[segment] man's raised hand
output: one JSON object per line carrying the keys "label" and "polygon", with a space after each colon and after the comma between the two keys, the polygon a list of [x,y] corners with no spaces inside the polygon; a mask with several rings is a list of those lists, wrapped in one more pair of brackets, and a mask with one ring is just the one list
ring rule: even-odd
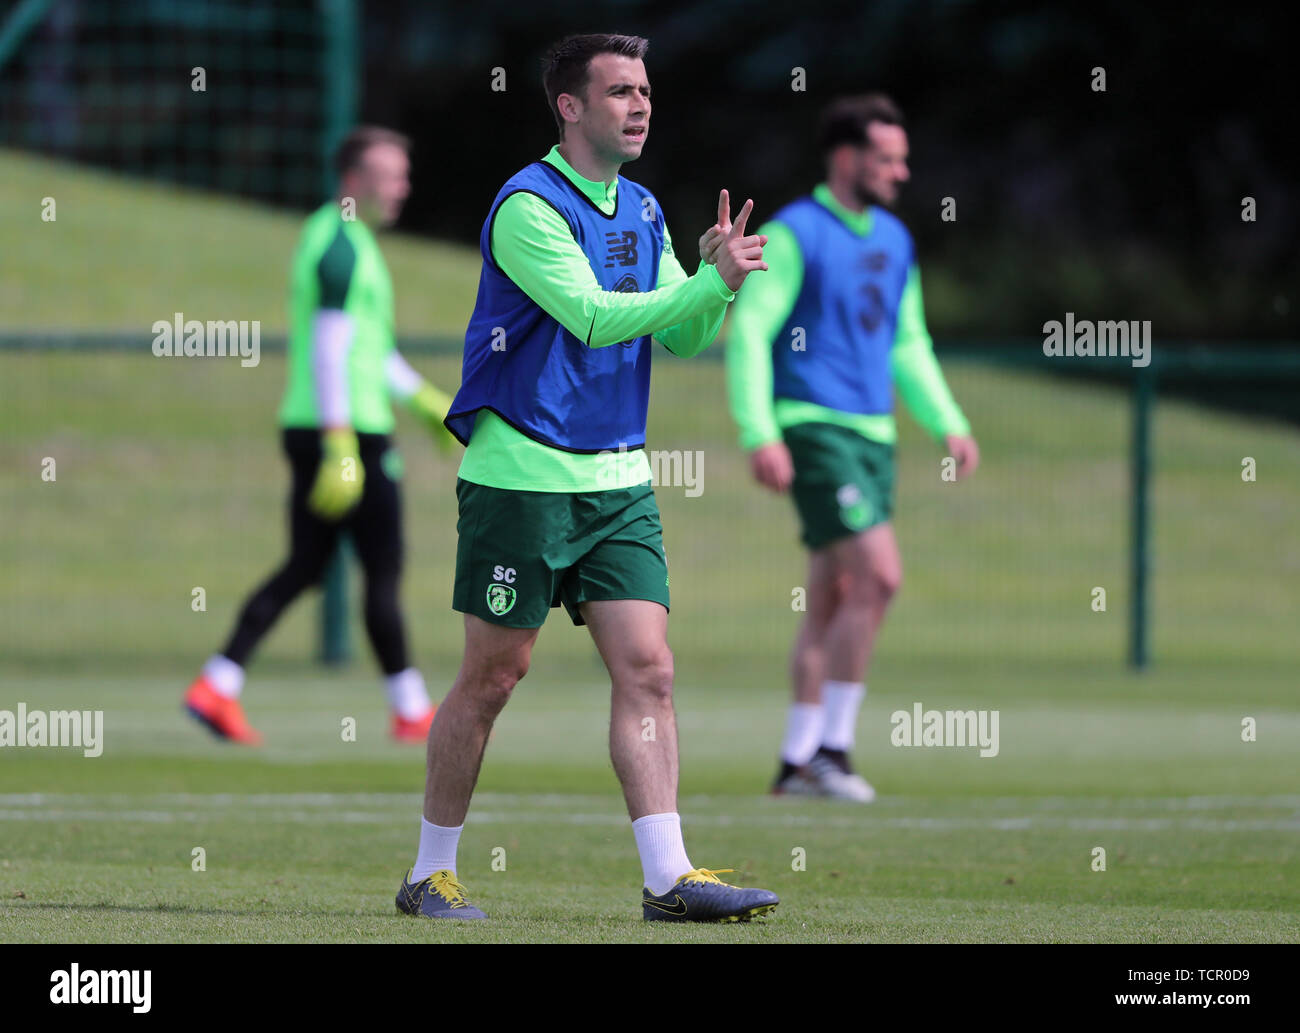
{"label": "man's raised hand", "polygon": [[701,260],[708,264],[714,264],[716,260],[716,255],[722,244],[726,234],[731,228],[731,224],[729,212],[729,195],[725,188],[720,191],[718,206],[718,220],[700,239],[699,244]]}
{"label": "man's raised hand", "polygon": [[[716,262],[718,270],[727,286],[733,291],[738,291],[749,273],[756,270],[768,271],[768,266],[762,259],[762,248],[768,241],[767,235],[745,235],[745,228],[753,207],[753,200],[746,201],[736,219],[722,233],[716,252]],[[719,197],[719,222],[717,228],[721,231],[728,204],[727,195],[725,189]]]}

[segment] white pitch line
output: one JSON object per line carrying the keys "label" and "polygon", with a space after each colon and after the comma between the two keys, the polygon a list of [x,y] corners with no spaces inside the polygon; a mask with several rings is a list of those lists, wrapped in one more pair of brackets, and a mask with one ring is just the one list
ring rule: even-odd
{"label": "white pitch line", "polygon": [[[388,807],[404,810],[421,801],[420,793],[272,793],[238,794],[221,793],[95,794],[33,793],[0,794],[0,807],[140,805],[208,807]],[[1096,796],[959,797],[886,796],[870,806],[873,811],[907,809],[937,805],[964,808],[973,805],[983,808],[1040,811],[1100,809],[1109,814],[1116,809],[1131,810],[1197,811],[1236,808],[1300,809],[1300,794],[1224,795],[1216,796],[1128,798]],[[474,795],[474,804],[499,807],[518,807],[529,810],[547,807],[573,810],[602,807],[621,808],[618,796],[591,794],[523,794],[482,792]],[[697,795],[680,798],[680,810],[741,802],[760,807],[783,807],[791,804],[756,795],[751,797]]]}
{"label": "white pitch line", "polygon": [[[717,815],[682,819],[688,825],[771,828],[848,828],[864,831],[879,828],[939,832],[961,830],[992,831],[1025,831],[1055,829],[1078,831],[1164,831],[1175,830],[1225,832],[1300,831],[1300,819],[1278,820],[1234,820],[1155,818],[1075,818],[1054,816],[998,818],[876,817],[865,811],[858,816],[834,815]],[[232,819],[233,815],[194,811],[134,810],[80,810],[43,807],[39,809],[0,809],[0,821],[46,822],[129,822],[170,824],[201,824]],[[310,811],[300,810],[268,810],[239,815],[240,820],[255,824],[403,824],[412,820],[410,815],[347,810]],[[623,826],[629,822],[626,815],[614,813],[541,814],[527,810],[515,813],[471,812],[466,823],[476,825],[578,825]]]}

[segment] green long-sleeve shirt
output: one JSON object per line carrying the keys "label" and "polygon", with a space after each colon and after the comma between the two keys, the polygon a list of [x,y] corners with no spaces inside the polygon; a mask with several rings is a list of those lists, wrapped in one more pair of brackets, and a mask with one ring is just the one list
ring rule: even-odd
{"label": "green long-sleeve shirt", "polygon": [[[773,397],[772,344],[796,305],[803,284],[804,262],[796,237],[784,223],[772,221],[758,229],[769,238],[763,253],[770,270],[750,275],[734,307],[726,348],[728,394],[732,415],[740,430],[740,446],[748,451],[782,439],[782,428],[805,422],[827,422],[848,427],[868,438],[890,444],[896,440],[897,430],[893,414],[855,414],[800,400]],[[936,359],[924,315],[919,269],[913,264],[901,297],[894,342],[890,354],[891,378],[908,409],[927,432],[940,441],[947,434],[970,434],[970,426],[953,398]],[[853,212],[839,204],[824,183],[813,190],[813,197],[861,237],[870,232],[871,211]]]}
{"label": "green long-sleeve shirt", "polygon": [[[655,291],[626,293],[603,290],[565,219],[537,195],[519,191],[498,206],[490,242],[493,257],[500,269],[562,326],[591,347],[607,347],[648,333],[675,354],[686,357],[698,354],[714,340],[722,324],[728,303],[735,297],[714,266],[704,264],[689,278],[675,257],[667,227]],[[479,412],[458,474],[462,479],[489,486],[533,491],[584,492],[615,489],[645,483],[652,475],[643,449],[607,454],[575,454],[536,442],[486,409]],[[554,147],[542,160],[556,168],[606,215],[613,213],[617,198],[617,178],[607,184],[580,176]]]}

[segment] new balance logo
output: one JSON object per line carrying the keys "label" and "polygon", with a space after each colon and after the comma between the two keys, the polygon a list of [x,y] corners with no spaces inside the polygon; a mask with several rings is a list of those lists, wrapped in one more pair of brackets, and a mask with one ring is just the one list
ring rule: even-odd
{"label": "new balance logo", "polygon": [[605,264],[605,268],[611,268],[616,264],[623,266],[629,266],[636,265],[638,260],[637,250],[638,236],[635,231],[629,230],[619,233],[615,230],[605,233],[605,241],[609,251]]}

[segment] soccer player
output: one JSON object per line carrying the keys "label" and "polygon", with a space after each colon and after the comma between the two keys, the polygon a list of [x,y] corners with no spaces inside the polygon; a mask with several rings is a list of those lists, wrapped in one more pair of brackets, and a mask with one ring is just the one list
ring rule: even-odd
{"label": "soccer player", "polygon": [[[770,911],[779,901],[771,891],[734,887],[687,859],[677,807],[677,739],[672,701],[673,659],[666,640],[669,591],[661,525],[644,448],[652,336],[677,356],[693,356],[712,343],[735,291],[762,262],[762,237],[744,233],[753,202],[747,202],[732,224],[721,197],[718,222],[699,242],[713,259],[688,278],[676,259],[662,211],[650,191],[618,174],[622,165],[641,156],[652,110],[641,37],[584,34],[567,38],[550,48],[542,81],[561,142],[507,181],[492,204],[479,238],[483,263],[476,305],[466,332],[462,382],[445,423],[467,446],[457,480],[459,540],[453,606],[464,613],[465,646],[462,666],[434,721],[429,740],[426,792],[417,857],[396,895],[399,912],[431,918],[484,918],[456,877],[457,847],[492,724],[529,666],[531,651],[548,611],[562,603],[575,625],[587,625],[612,680],[610,752],[622,786],[643,871],[642,914],[649,921],[737,921]],[[643,740],[644,719],[653,718],[656,736]]]}
{"label": "soccer player", "polygon": [[318,582],[343,530],[349,530],[365,573],[365,624],[384,676],[391,710],[390,734],[400,742],[424,742],[434,713],[421,673],[410,665],[398,595],[402,564],[402,535],[399,487],[401,462],[389,439],[394,423],[389,396],[399,399],[426,425],[444,452],[456,446],[442,422],[451,399],[416,373],[395,349],[392,283],[373,231],[394,224],[409,193],[409,141],[399,133],[377,127],[357,127],[342,141],[335,156],[340,192],[308,218],[292,261],[287,388],[279,412],[283,445],[291,470],[289,557],[246,602],[226,645],[208,661],[184,697],[185,709],[222,739],[258,745],[262,737],[248,722],[239,701],[249,656],[288,605],[307,587]]}
{"label": "soccer player", "polygon": [[895,439],[893,387],[925,430],[945,445],[960,479],[974,472],[979,460],[977,444],[940,371],[925,324],[918,267],[910,233],[890,210],[908,176],[908,143],[901,113],[887,96],[873,94],[835,100],[823,114],[820,140],[827,180],[779,211],[760,231],[770,238],[764,254],[771,272],[752,281],[736,302],[726,355],[730,407],[755,480],[777,493],[792,492],[809,556],[806,613],[791,655],[793,694],[773,793],[819,795],[863,802],[874,800],[874,789],[853,769],[849,755],[875,637],[901,578],[901,560],[892,524]]}

